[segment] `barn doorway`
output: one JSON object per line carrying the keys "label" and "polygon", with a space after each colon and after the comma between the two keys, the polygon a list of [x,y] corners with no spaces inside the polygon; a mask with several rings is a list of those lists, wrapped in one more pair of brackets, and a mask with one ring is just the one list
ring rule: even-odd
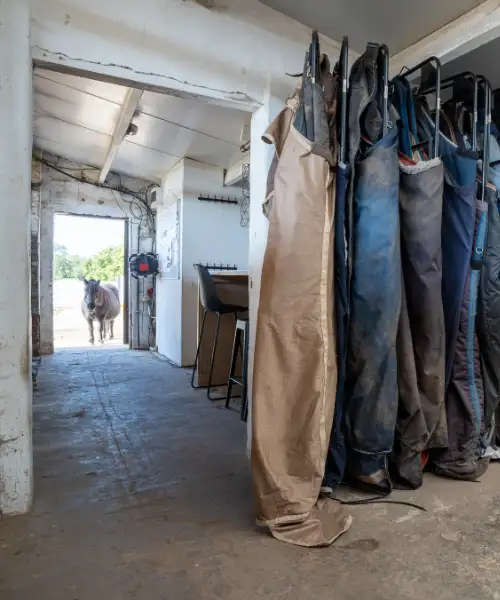
{"label": "barn doorway", "polygon": [[[125,219],[62,214],[55,213],[54,220],[53,294],[54,328],[54,346],[56,351],[67,348],[97,348],[122,346],[127,341],[124,335],[124,320],[123,315],[127,313],[126,275],[125,264]],[[106,283],[114,284],[118,289],[120,297],[120,313],[114,324],[114,339],[109,339],[109,332],[103,345],[99,343],[98,324],[94,323],[95,344],[91,344],[88,324],[82,313],[81,306],[84,288],[84,279],[94,279]]]}

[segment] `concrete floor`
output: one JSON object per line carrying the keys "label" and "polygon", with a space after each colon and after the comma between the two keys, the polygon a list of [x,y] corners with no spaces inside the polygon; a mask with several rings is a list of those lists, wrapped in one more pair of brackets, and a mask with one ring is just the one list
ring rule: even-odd
{"label": "concrete floor", "polygon": [[188,373],[144,353],[105,347],[101,349],[62,351],[42,362],[34,408],[35,479],[36,499],[32,515],[0,521],[0,599],[5,600],[207,600],[211,599],[248,600],[287,598],[301,600],[415,600],[500,599],[500,468],[493,464],[481,483],[462,483],[427,477],[423,489],[415,493],[394,493],[392,499],[412,500],[428,508],[427,514],[404,506],[383,504],[351,507],[354,521],[350,531],[331,548],[312,550],[288,546],[255,529],[253,522],[252,495],[249,467],[245,455],[245,429],[236,413],[209,403],[203,392],[190,390]]}

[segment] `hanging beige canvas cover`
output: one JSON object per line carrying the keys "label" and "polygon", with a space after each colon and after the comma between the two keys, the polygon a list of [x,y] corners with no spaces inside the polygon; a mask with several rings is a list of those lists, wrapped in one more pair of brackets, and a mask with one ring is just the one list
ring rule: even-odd
{"label": "hanging beige canvas cover", "polygon": [[337,376],[333,322],[333,279],[334,149],[335,81],[329,71],[328,60],[322,60],[322,85],[313,83],[307,75],[296,95],[269,127],[262,139],[275,146],[276,155],[270,170],[265,208],[269,221],[269,232],[263,266],[254,360],[252,418],[253,431],[252,466],[258,523],[268,526],[275,538],[302,546],[321,546],[330,544],[349,527],[351,520],[338,502],[319,498],[333,417]]}

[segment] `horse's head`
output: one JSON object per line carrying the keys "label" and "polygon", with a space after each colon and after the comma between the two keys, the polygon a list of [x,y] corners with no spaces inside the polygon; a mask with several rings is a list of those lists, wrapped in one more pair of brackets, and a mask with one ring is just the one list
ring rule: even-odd
{"label": "horse's head", "polygon": [[87,308],[90,312],[94,312],[97,307],[95,306],[99,304],[98,300],[100,295],[99,290],[100,280],[89,279],[91,280],[84,279],[84,302]]}

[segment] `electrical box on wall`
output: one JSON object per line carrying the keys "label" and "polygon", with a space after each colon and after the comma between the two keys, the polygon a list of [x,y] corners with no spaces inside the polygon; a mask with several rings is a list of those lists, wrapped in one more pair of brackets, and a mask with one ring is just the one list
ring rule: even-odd
{"label": "electrical box on wall", "polygon": [[151,253],[142,253],[138,254],[132,254],[129,258],[130,275],[137,279],[140,277],[154,276],[158,274],[158,255]]}

